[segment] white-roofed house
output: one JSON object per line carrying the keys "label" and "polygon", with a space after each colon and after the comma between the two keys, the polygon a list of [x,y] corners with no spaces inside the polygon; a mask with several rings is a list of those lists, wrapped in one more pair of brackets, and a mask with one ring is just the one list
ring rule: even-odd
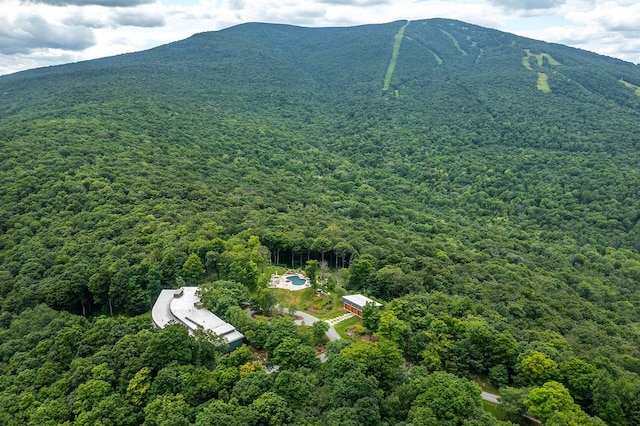
{"label": "white-roofed house", "polygon": [[383,305],[367,297],[360,294],[356,294],[354,295],[348,295],[342,297],[344,309],[348,311],[353,313],[359,317],[362,318],[364,306],[371,302],[375,306],[380,307]]}
{"label": "white-roofed house", "polygon": [[198,287],[183,287],[176,290],[168,289],[162,290],[152,309],[152,319],[156,327],[163,328],[171,323],[178,323],[187,327],[191,333],[200,327],[213,333],[218,336],[222,336],[228,345],[228,351],[232,351],[243,344],[244,339],[244,335],[239,332],[231,325],[225,322],[203,306],[198,293]]}

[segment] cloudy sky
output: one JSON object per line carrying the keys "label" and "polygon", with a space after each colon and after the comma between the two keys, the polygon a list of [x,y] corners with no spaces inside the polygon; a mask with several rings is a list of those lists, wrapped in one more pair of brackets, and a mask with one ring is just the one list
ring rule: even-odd
{"label": "cloudy sky", "polygon": [[244,22],[286,23],[304,26],[346,26],[369,23],[382,23],[401,19],[452,18],[533,38],[561,43],[640,64],[640,0],[325,0],[0,0],[0,75],[42,66],[72,62],[140,50],[186,38],[195,33],[221,29]]}

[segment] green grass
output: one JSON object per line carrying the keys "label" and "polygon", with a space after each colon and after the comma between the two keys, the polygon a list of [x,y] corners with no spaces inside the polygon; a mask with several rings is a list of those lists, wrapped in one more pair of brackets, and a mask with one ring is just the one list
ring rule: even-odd
{"label": "green grass", "polygon": [[341,296],[342,292],[338,291],[334,291],[329,295],[320,296],[321,300],[331,300],[332,307],[329,310],[323,309],[313,312],[308,309],[309,306],[313,306],[314,302],[315,292],[314,288],[307,288],[303,290],[293,291],[282,289],[274,289],[279,305],[287,309],[293,309],[302,311],[323,320],[334,318],[339,316],[345,313],[342,304]]}
{"label": "green grass", "polygon": [[350,337],[346,334],[346,330],[350,329],[356,325],[361,323],[361,318],[354,316],[335,325],[334,327],[340,336],[345,339],[350,339]]}
{"label": "green grass", "polygon": [[635,90],[635,94],[638,96],[640,96],[640,86],[637,86],[633,84],[620,79],[619,81],[624,85],[627,87]]}
{"label": "green grass", "polygon": [[[533,57],[535,58],[538,66],[543,67],[545,57],[548,60],[549,64],[554,66],[561,64],[553,58],[550,54],[544,53],[536,54],[532,54],[529,49],[523,49],[526,54],[522,59],[522,63],[525,68],[531,71],[535,71],[531,65],[530,58]],[[548,83],[548,75],[542,72],[538,72],[537,89],[545,93],[551,93],[551,89]]]}
{"label": "green grass", "polygon": [[268,265],[267,267],[266,265],[260,275],[260,279],[269,281],[270,277],[274,274],[279,273],[281,274],[285,269],[285,267],[281,266],[272,265]]}
{"label": "green grass", "polygon": [[[513,423],[513,419],[509,417],[499,404],[495,404],[487,401],[483,401],[483,409],[488,412],[492,414],[496,419],[504,421],[511,420]],[[517,424],[524,426],[539,426],[542,424],[523,416],[523,417],[518,420]]]}
{"label": "green grass", "polygon": [[548,75],[544,73],[538,72],[538,77],[537,86],[538,90],[539,90],[545,93],[551,93],[551,90],[548,83]]}
{"label": "green grass", "polygon": [[313,297],[313,291],[310,287],[306,289],[297,291],[292,291],[284,289],[274,289],[277,298],[280,305],[286,308],[293,308],[297,310],[301,310],[303,302],[305,299]]}
{"label": "green grass", "polygon": [[406,24],[401,27],[397,33],[394,38],[393,50],[392,54],[387,70],[384,80],[383,91],[387,91],[389,88],[392,76],[395,70],[397,60],[401,43],[404,36],[405,28],[410,24],[410,20]]}
{"label": "green grass", "polygon": [[499,404],[491,403],[493,402],[483,401],[483,406],[484,410],[492,414],[496,419],[501,420],[506,420],[507,416],[503,409],[501,408]]}
{"label": "green grass", "polygon": [[486,377],[474,376],[473,378],[474,382],[480,386],[482,390],[493,394],[499,394],[499,390],[498,387],[491,383]]}
{"label": "green grass", "polygon": [[345,313],[345,311],[343,307],[343,303],[341,298],[344,293],[338,290],[336,292],[335,290],[329,295],[333,300],[333,308],[329,311],[313,314],[319,318],[324,320],[334,318],[339,316]]}
{"label": "green grass", "polygon": [[443,61],[436,53],[429,49],[429,50],[432,54],[436,60],[438,64],[439,65],[440,65],[444,62]]}
{"label": "green grass", "polygon": [[537,57],[539,66],[540,65],[541,67],[543,63],[543,58],[545,58],[548,60],[549,64],[555,66],[560,65],[560,62],[559,62],[553,58],[550,54],[545,53],[541,53],[541,54],[535,56]]}
{"label": "green grass", "polygon": [[[483,408],[486,412],[491,413],[496,419],[505,421],[510,419],[506,411],[498,404],[482,400]],[[524,417],[518,420],[518,424],[525,426],[538,426],[541,424]],[[499,393],[496,391],[491,391],[491,385],[489,388],[485,388],[482,383],[478,383],[484,388],[482,389],[488,392],[495,393]]]}
{"label": "green grass", "polygon": [[544,59],[546,58],[550,65],[554,66],[561,65],[558,61],[553,58],[550,54],[546,53],[532,54],[529,49],[523,49],[527,56],[524,57],[522,61],[523,65],[526,68],[533,71],[529,61],[529,57],[534,57],[536,60],[538,66],[542,67],[544,63]]}

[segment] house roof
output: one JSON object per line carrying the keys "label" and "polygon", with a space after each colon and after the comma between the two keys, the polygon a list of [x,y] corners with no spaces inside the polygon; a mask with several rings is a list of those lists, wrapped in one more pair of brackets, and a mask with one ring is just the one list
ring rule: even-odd
{"label": "house roof", "polygon": [[213,333],[219,336],[223,336],[228,343],[244,338],[242,334],[235,330],[235,328],[218,317],[206,308],[196,308],[196,303],[201,302],[200,298],[197,294],[198,287],[183,287],[181,293],[172,289],[162,290],[152,310],[152,317],[154,322],[158,327],[163,328],[171,322],[175,322],[180,323],[189,328],[190,332],[200,327]]}
{"label": "house roof", "polygon": [[170,307],[170,303],[174,297],[174,290],[162,290],[155,303],[152,309],[152,318],[154,323],[157,327],[162,328],[173,322],[177,323],[181,322],[171,313]]}
{"label": "house roof", "polygon": [[360,294],[356,294],[354,295],[347,295],[342,297],[343,301],[348,303],[361,309],[368,303],[372,303],[376,306],[381,306],[383,305],[365,296]]}

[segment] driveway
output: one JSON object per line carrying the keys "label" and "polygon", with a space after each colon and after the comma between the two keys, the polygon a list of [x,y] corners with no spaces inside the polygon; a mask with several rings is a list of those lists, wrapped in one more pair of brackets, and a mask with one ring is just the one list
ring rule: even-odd
{"label": "driveway", "polygon": [[[307,313],[300,311],[296,311],[294,315],[298,316],[302,318],[301,320],[296,320],[294,321],[296,325],[311,325],[316,322],[321,320]],[[326,333],[326,335],[329,339],[331,341],[339,340],[341,338],[333,326],[330,326]]]}
{"label": "driveway", "polygon": [[316,322],[320,320],[319,319],[313,316],[302,311],[297,311],[293,314],[302,318],[301,320],[296,320],[294,321],[296,325],[311,325]]}
{"label": "driveway", "polygon": [[489,402],[498,404],[500,396],[490,393],[482,391],[481,394],[482,399]]}
{"label": "driveway", "polygon": [[339,340],[341,338],[337,331],[336,331],[334,327],[330,326],[328,330],[327,329],[326,335],[329,339],[331,341]]}

